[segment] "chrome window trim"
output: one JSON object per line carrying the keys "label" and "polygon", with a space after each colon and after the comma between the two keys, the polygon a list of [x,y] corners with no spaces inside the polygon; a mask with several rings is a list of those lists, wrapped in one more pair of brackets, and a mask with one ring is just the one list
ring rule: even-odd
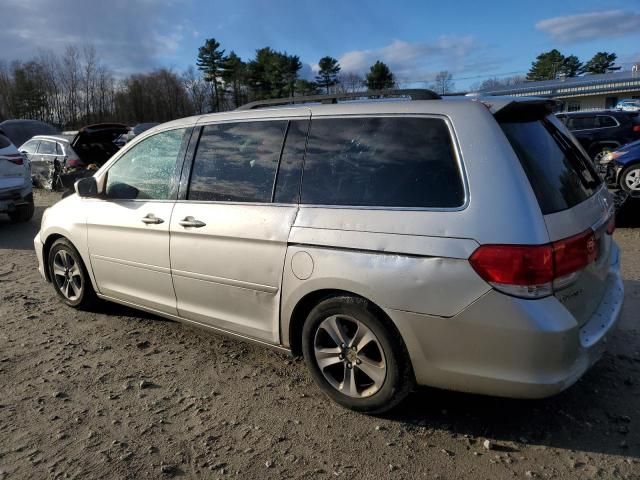
{"label": "chrome window trim", "polygon": [[[620,124],[617,119],[613,116],[609,115],[594,115],[597,117],[607,117],[611,118],[616,122],[616,126],[600,127],[588,128],[584,129],[580,129],[570,130],[572,132],[593,131],[611,128],[616,128],[620,126]],[[568,119],[571,117],[567,116],[566,118]]]}

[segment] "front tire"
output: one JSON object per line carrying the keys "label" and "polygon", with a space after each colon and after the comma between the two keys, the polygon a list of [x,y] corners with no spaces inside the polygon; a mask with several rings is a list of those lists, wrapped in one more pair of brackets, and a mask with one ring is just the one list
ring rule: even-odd
{"label": "front tire", "polygon": [[392,409],[405,399],[414,387],[415,381],[408,354],[399,334],[390,321],[369,302],[363,298],[352,296],[339,296],[323,300],[310,312],[303,327],[302,338],[304,358],[314,380],[323,392],[337,403],[352,410],[374,414],[380,414]]}
{"label": "front tire", "polygon": [[623,169],[620,175],[620,184],[621,188],[627,192],[637,195],[640,194],[640,164],[636,164],[627,167]]}
{"label": "front tire", "polygon": [[51,280],[55,291],[65,304],[74,308],[84,310],[92,307],[97,303],[97,298],[87,271],[79,253],[67,239],[62,238],[55,241],[50,250],[48,258],[48,266]]}

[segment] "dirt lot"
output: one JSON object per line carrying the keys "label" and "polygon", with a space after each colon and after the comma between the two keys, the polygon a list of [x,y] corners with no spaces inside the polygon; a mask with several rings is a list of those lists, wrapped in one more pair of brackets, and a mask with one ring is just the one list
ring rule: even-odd
{"label": "dirt lot", "polygon": [[610,351],[578,384],[554,398],[541,401],[517,401],[425,389],[418,391],[394,413],[380,419],[349,412],[326,400],[312,382],[300,360],[115,305],[107,305],[98,313],[78,312],[63,306],[38,274],[32,243],[43,209],[58,197],[39,193],[37,217],[29,224],[17,226],[0,217],[0,478],[152,478],[178,476],[193,478],[489,478],[640,478],[640,228],[619,229],[615,235],[624,253],[623,268],[627,293],[621,326],[610,345]]}

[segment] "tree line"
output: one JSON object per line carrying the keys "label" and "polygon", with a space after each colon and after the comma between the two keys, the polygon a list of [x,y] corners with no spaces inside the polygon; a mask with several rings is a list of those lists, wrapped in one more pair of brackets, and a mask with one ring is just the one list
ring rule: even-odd
{"label": "tree line", "polygon": [[617,54],[610,52],[597,52],[589,61],[583,62],[575,55],[565,55],[555,48],[549,51],[540,53],[532,63],[530,68],[526,75],[519,75],[503,78],[493,77],[471,87],[472,91],[494,90],[531,81],[541,81],[595,74],[603,74],[618,71],[622,67],[616,66]]}
{"label": "tree line", "polygon": [[352,92],[369,89],[383,89],[395,87],[395,77],[387,65],[379,61],[375,62],[366,75],[343,71],[337,59],[326,55],[319,60],[317,74],[313,80],[300,78],[302,63],[299,57],[267,47],[257,49],[253,58],[244,60],[233,51],[226,54],[219,42],[212,38],[206,40],[199,49],[195,66],[191,66],[181,73],[169,68],[159,68],[149,72],[132,74],[121,77],[101,61],[94,47],[68,46],[62,53],[46,52],[26,61],[0,62],[0,121],[11,118],[24,118],[41,120],[65,129],[75,129],[88,124],[106,122],[120,122],[130,124],[153,121],[162,122],[195,114],[230,110],[250,101],[334,92]]}

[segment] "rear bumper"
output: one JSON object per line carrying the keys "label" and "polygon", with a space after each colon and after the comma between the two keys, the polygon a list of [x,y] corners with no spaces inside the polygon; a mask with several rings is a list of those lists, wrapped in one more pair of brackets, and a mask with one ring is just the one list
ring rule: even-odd
{"label": "rear bumper", "polygon": [[476,301],[462,312],[450,319],[388,309],[386,311],[398,328],[407,346],[418,384],[468,392],[516,398],[543,398],[559,393],[573,384],[602,356],[609,336],[618,321],[624,298],[623,282],[620,275],[619,252],[615,247],[607,280],[607,289],[597,310],[589,321],[581,328],[566,308],[554,296],[538,300],[527,300],[511,297],[492,290]]}
{"label": "rear bumper", "polygon": [[17,207],[27,203],[26,199],[32,192],[32,186],[30,180],[21,186],[17,187],[3,189],[0,184],[0,213],[13,211]]}

